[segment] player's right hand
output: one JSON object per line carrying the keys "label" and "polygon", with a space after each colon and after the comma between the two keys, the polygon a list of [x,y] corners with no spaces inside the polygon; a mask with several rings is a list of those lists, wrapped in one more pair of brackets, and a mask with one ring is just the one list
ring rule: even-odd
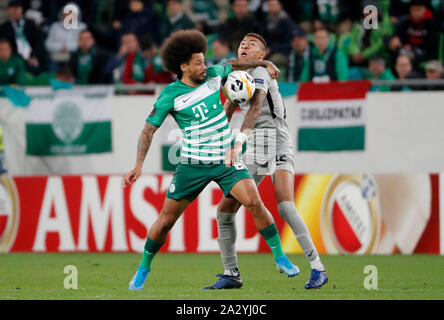
{"label": "player's right hand", "polygon": [[226,167],[230,167],[231,166],[232,158],[232,148],[230,148],[226,150],[225,155],[225,165]]}
{"label": "player's right hand", "polygon": [[267,66],[266,68],[270,75],[272,79],[276,79],[278,78],[280,74],[280,70],[270,61],[266,60]]}
{"label": "player's right hand", "polygon": [[232,148],[227,149],[225,155],[225,165],[228,167],[232,166],[230,165],[235,165],[239,163],[240,159],[240,154],[242,150],[242,143],[236,142],[235,141],[235,146]]}
{"label": "player's right hand", "polygon": [[141,169],[137,168],[135,168],[129,172],[123,177],[122,182],[122,188],[126,188],[127,187],[131,184],[133,183],[140,177],[141,173]]}

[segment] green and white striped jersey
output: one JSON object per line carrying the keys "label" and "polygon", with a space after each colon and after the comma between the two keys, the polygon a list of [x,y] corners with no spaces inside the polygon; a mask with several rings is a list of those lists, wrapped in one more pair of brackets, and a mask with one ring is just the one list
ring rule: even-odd
{"label": "green and white striped jersey", "polygon": [[173,116],[183,134],[182,140],[181,157],[181,162],[190,163],[221,163],[225,157],[225,150],[231,146],[233,135],[227,120],[225,112],[220,100],[220,91],[222,79],[228,75],[232,70],[231,65],[221,61],[221,63],[208,67],[205,82],[197,87],[190,87],[178,79],[164,88],[155,103],[152,111],[146,121],[159,128],[169,113]]}

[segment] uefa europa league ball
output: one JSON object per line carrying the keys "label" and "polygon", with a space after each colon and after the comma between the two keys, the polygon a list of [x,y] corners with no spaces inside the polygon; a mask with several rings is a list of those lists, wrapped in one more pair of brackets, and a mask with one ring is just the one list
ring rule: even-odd
{"label": "uefa europa league ball", "polygon": [[233,103],[237,104],[241,104],[249,101],[252,97],[255,90],[255,84],[252,76],[245,71],[235,70],[237,71],[233,71],[228,75],[227,80],[223,88],[225,96]]}

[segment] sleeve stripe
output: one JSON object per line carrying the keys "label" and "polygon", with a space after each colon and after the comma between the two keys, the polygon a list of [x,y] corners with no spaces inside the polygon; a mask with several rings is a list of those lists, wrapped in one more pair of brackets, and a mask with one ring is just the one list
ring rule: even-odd
{"label": "sleeve stripe", "polygon": [[149,118],[145,121],[148,123],[158,128],[160,127],[160,125],[155,123],[150,119]]}

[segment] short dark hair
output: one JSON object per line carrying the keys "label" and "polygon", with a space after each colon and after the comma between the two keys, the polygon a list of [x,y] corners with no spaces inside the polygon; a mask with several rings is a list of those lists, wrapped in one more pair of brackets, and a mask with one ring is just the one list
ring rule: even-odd
{"label": "short dark hair", "polygon": [[58,68],[56,72],[56,76],[73,77],[73,74],[70,65],[67,63],[61,63]]}
{"label": "short dark hair", "polygon": [[4,37],[0,37],[0,43],[8,43],[11,47],[11,42],[9,41],[10,40]]}
{"label": "short dark hair", "polygon": [[202,53],[206,55],[208,46],[206,38],[202,32],[195,30],[180,30],[171,34],[165,41],[161,48],[160,53],[161,58],[165,69],[178,75],[179,80],[182,78],[182,72],[180,67],[182,63],[187,63],[191,60],[193,53]]}
{"label": "short dark hair", "polygon": [[23,4],[21,0],[10,0],[7,6],[7,8],[16,7],[23,7]]}
{"label": "short dark hair", "polygon": [[154,39],[150,36],[148,35],[144,35],[139,38],[140,46],[142,51],[150,49],[154,47],[155,45]]}
{"label": "short dark hair", "polygon": [[80,31],[79,35],[87,32],[90,33],[93,38],[95,38],[94,34],[91,29],[84,29]]}
{"label": "short dark hair", "polygon": [[247,34],[246,34],[244,38],[250,36],[248,37],[252,37],[256,38],[264,45],[264,49],[267,50],[268,46],[266,41],[264,37],[262,35],[255,33],[249,33]]}
{"label": "short dark hair", "polygon": [[214,42],[218,42],[229,47],[230,47],[230,41],[227,37],[223,36],[220,36],[216,38],[212,41]]}
{"label": "short dark hair", "polygon": [[124,37],[127,36],[134,36],[139,46],[140,46],[140,42],[139,38],[136,33],[128,31],[123,33],[122,33],[120,37],[120,44],[121,44]]}
{"label": "short dark hair", "polygon": [[325,31],[329,37],[330,35],[330,34],[327,28],[323,26],[322,26],[318,28],[313,32],[315,33],[321,31]]}
{"label": "short dark hair", "polygon": [[377,56],[373,56],[369,59],[369,63],[374,62],[376,62],[384,65],[384,66],[386,65],[386,61],[385,60],[382,56],[376,55]]}
{"label": "short dark hair", "polygon": [[137,35],[136,34],[136,33],[129,31],[125,31],[127,32],[123,32],[120,37],[121,40],[124,36],[133,35],[135,37],[136,37],[137,40],[139,40]]}
{"label": "short dark hair", "polygon": [[409,4],[410,8],[412,6],[423,6],[427,7],[427,2],[424,0],[411,0]]}

